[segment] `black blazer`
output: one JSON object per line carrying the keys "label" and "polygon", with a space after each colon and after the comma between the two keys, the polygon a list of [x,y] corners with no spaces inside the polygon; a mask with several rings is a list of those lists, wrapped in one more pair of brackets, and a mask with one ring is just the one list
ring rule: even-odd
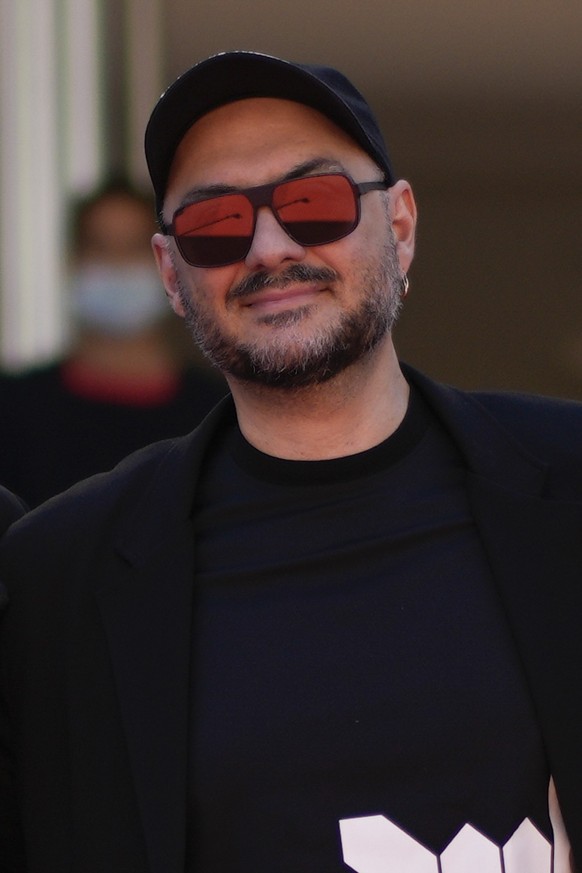
{"label": "black blazer", "polygon": [[[31,513],[11,529],[0,551],[0,574],[12,598],[4,620],[2,649],[3,681],[12,726],[11,753],[1,775],[3,797],[17,791],[24,839],[17,823],[9,822],[0,838],[2,871],[89,873],[182,873],[184,866],[188,740],[188,701],[194,547],[191,511],[198,473],[207,447],[232,400],[226,398],[192,435],[150,446],[127,459],[111,473],[95,477]],[[406,377],[419,388],[464,455],[473,511],[524,668],[543,733],[565,823],[578,866],[582,868],[582,474],[582,404],[512,395],[466,393],[437,384],[405,367]]]}

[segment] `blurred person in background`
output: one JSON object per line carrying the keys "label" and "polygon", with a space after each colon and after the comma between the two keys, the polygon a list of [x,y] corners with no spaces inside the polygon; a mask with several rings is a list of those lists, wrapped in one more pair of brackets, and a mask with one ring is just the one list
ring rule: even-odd
{"label": "blurred person in background", "polygon": [[69,299],[76,337],[70,352],[61,360],[18,375],[0,376],[0,481],[34,506],[83,478],[110,468],[130,452],[151,442],[190,431],[227,390],[221,376],[205,364],[185,359],[171,317],[171,312],[152,258],[150,241],[154,228],[153,200],[122,179],[111,180],[72,206],[70,221],[71,266]]}

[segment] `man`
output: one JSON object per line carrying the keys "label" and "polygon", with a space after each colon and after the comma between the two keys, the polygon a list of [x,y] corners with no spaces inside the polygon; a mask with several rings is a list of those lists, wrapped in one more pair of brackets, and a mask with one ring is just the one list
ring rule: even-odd
{"label": "man", "polygon": [[416,210],[411,187],[395,175],[375,120],[361,95],[339,72],[250,53],[228,53],[208,59],[187,72],[163,95],[148,124],[146,150],[161,222],[152,244],[169,299],[209,358],[224,372],[232,392],[191,436],[146,448],[110,473],[76,487],[15,525],[2,550],[0,569],[12,601],[5,618],[3,651],[6,721],[13,727],[12,766],[3,789],[17,795],[22,829],[4,840],[14,870],[278,873],[322,871],[571,871],[582,862],[581,637],[582,408],[576,404],[516,396],[474,395],[441,386],[398,363],[391,337],[413,256]]}
{"label": "man", "polygon": [[107,470],[131,452],[154,441],[189,432],[227,391],[223,380],[207,366],[186,366],[185,355],[178,353],[175,335],[168,329],[171,316],[151,253],[150,240],[155,226],[152,199],[121,178],[109,180],[73,205],[70,223],[71,261],[69,301],[74,322],[74,341],[60,360],[17,375],[0,376],[0,407],[11,412],[0,417],[0,479],[33,507],[89,475]]}

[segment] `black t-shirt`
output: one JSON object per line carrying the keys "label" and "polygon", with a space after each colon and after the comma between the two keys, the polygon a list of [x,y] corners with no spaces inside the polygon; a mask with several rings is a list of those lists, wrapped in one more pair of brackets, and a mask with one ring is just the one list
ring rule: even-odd
{"label": "black t-shirt", "polygon": [[547,802],[549,773],[535,716],[465,494],[463,462],[449,439],[416,396],[401,427],[383,444],[356,456],[321,462],[286,461],[262,455],[243,440],[234,421],[214,447],[194,510],[197,562],[192,683],[192,755],[190,773],[189,869],[205,873],[339,873],[347,870],[340,822],[384,815],[396,831],[435,855],[441,854],[467,824],[501,848],[527,819],[546,846],[552,841]]}

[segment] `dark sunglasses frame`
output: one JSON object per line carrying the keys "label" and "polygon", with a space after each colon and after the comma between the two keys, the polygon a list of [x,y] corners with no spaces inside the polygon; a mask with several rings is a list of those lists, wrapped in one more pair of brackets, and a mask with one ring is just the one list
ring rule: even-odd
{"label": "dark sunglasses frame", "polygon": [[[368,182],[356,183],[344,173],[324,173],[271,183],[244,189],[238,189],[204,198],[185,205],[175,212],[169,225],[161,225],[164,235],[173,237],[182,258],[193,267],[208,268],[226,266],[244,260],[250,250],[255,233],[258,208],[269,207],[277,221],[288,236],[303,247],[308,247],[332,243],[347,236],[355,230],[361,219],[360,197],[372,190],[387,190],[390,186],[386,179]],[[329,177],[339,177],[345,179],[349,185],[354,199],[354,220],[350,227],[341,233],[313,243],[307,243],[295,237],[280,218],[273,204],[273,195],[277,188],[298,181],[304,181]],[[210,263],[202,263],[193,260],[185,252],[181,241],[182,237],[175,232],[176,219],[191,206],[233,195],[244,196],[252,206],[253,212],[252,230],[248,237],[248,246],[242,255]]]}

